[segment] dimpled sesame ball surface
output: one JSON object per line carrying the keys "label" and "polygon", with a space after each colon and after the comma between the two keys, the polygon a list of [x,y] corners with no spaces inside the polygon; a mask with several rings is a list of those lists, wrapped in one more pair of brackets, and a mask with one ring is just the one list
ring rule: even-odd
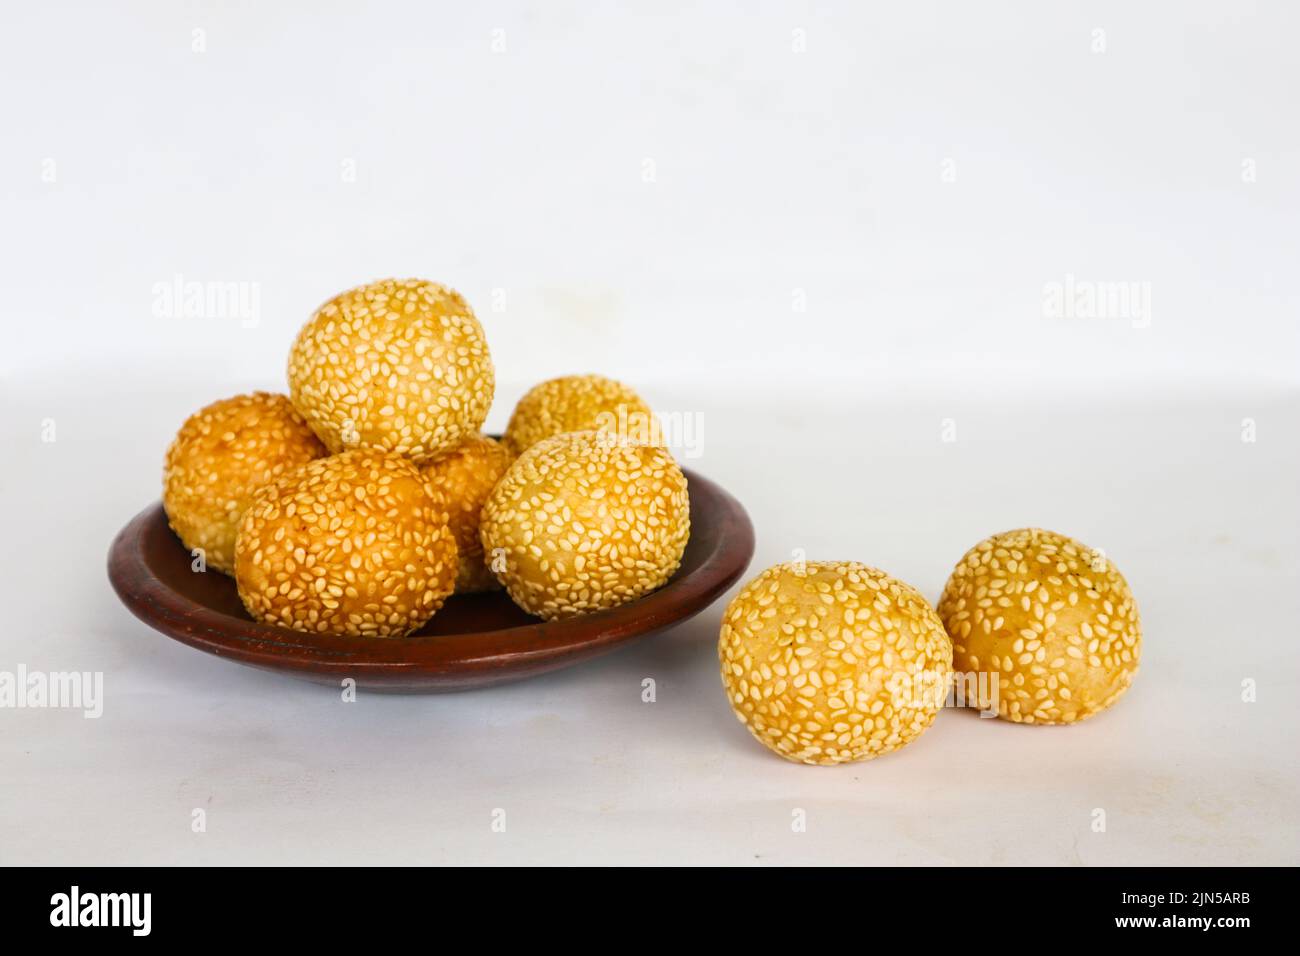
{"label": "dimpled sesame ball surface", "polygon": [[875,758],[908,744],[930,725],[944,702],[950,681],[952,648],[937,615],[919,591],[883,572],[855,562],[814,562],[781,564],[765,570],[742,589],[725,612],[718,646],[723,684],[736,715],[760,742],[789,761],[826,765]]}
{"label": "dimpled sesame ball surface", "polygon": [[[1139,667],[1141,628],[1137,605],[1125,579],[1105,555],[1061,534],[1030,528],[993,535],[970,549],[950,576],[937,609],[954,644],[954,666],[960,674],[997,674],[997,712],[1002,719],[1032,724],[1063,724],[1084,720],[1110,706],[1130,685]],[[991,708],[992,700],[980,699],[981,706]]]}
{"label": "dimpled sesame ball surface", "polygon": [[455,542],[442,509],[417,468],[406,458],[373,449],[360,449],[317,460],[261,489],[245,514],[238,532],[235,573],[239,594],[251,616],[260,621],[308,632],[371,637],[401,637],[423,626],[453,591],[458,563]]}
{"label": "dimpled sesame ball surface", "polygon": [[459,557],[459,569],[455,588],[457,593],[470,593],[499,589],[501,585],[486,564],[479,533],[482,508],[492,490],[513,461],[512,456],[498,441],[480,434],[465,439],[451,450],[420,467],[431,488],[440,496],[448,517],[448,522],[457,544]]}
{"label": "dimpled sesame ball surface", "polygon": [[186,420],[165,455],[163,482],[163,505],[172,528],[188,549],[202,549],[208,566],[229,574],[234,570],[235,539],[239,521],[257,489],[281,475],[328,453],[285,395],[257,392],[214,402]]}
{"label": "dimpled sesame ball surface", "polygon": [[494,371],[482,327],[466,301],[454,290],[423,280],[383,280],[345,292],[323,304],[301,330],[290,352],[288,376],[292,401],[331,452],[362,446],[374,446],[406,455],[419,462],[451,448],[463,438],[478,432],[490,408],[494,391]]}
{"label": "dimpled sesame ball surface", "polygon": [[691,529],[686,477],[665,448],[623,441],[606,432],[582,431],[556,436],[537,443],[517,459],[490,495],[481,515],[481,539],[491,564],[498,553],[502,559],[497,575],[513,600],[526,611],[546,619],[570,617],[620,605],[636,599],[663,585],[678,568]]}
{"label": "dimpled sesame ball surface", "polygon": [[551,379],[535,386],[517,403],[501,441],[517,456],[539,441],[558,434],[583,430],[600,429],[618,431],[624,439],[642,443],[657,443],[658,425],[649,406],[629,387],[617,381],[597,375],[576,375]]}

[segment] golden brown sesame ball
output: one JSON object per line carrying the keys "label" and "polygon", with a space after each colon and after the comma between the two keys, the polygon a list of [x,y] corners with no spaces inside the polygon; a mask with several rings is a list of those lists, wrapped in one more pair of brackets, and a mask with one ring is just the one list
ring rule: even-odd
{"label": "golden brown sesame ball", "polygon": [[166,453],[163,478],[163,502],[170,526],[188,549],[203,549],[207,566],[233,574],[236,532],[240,518],[259,488],[284,473],[326,454],[326,450],[284,395],[256,392],[215,402],[187,418]]}
{"label": "golden brown sesame ball", "polygon": [[479,533],[481,511],[488,496],[513,461],[513,457],[499,442],[481,433],[465,439],[452,450],[421,466],[421,470],[432,488],[440,497],[458,547],[459,569],[455,589],[457,593],[470,593],[499,589],[501,585],[486,563]]}
{"label": "golden brown sesame ball", "polygon": [[622,441],[607,432],[584,431],[555,436],[534,445],[511,466],[487,500],[481,519],[481,539],[490,564],[502,558],[497,576],[518,606],[545,619],[574,616],[620,605],[638,598],[663,585],[678,568],[691,529],[686,478],[669,453],[661,447]]}
{"label": "golden brown sesame ball", "polygon": [[523,396],[513,411],[502,441],[517,456],[541,440],[563,433],[583,430],[600,429],[617,432],[623,438],[636,443],[660,444],[658,423],[648,405],[629,386],[598,375],[575,375],[552,379],[538,384]]}
{"label": "golden brown sesame ball", "polygon": [[454,446],[460,440],[479,431],[491,405],[494,391],[494,372],[483,330],[467,302],[456,291],[425,280],[384,280],[344,292],[322,305],[299,333],[290,353],[288,371],[291,399],[331,452],[362,446],[373,446],[404,454],[420,462]]}
{"label": "golden brown sesame ball", "polygon": [[[1084,720],[1110,706],[1130,686],[1139,666],[1141,629],[1137,606],[1126,580],[1104,554],[1068,537],[1032,527],[998,534],[977,543],[960,561],[948,581],[937,609],[954,644],[954,667],[960,675],[996,674],[997,712],[1003,719],[1032,724],[1062,724]],[[987,676],[981,684],[991,698],[993,685]],[[981,696],[980,705],[991,709],[993,701]]]}
{"label": "golden brown sesame ball", "polygon": [[746,584],[725,612],[718,648],[723,684],[737,717],[761,743],[789,761],[826,765],[874,758],[908,744],[930,726],[946,698],[951,675],[952,647],[934,610],[917,590],[881,571],[855,562],[784,563],[770,568]]}
{"label": "golden brown sesame ball", "polygon": [[442,510],[415,465],[400,456],[375,449],[360,449],[317,460],[261,489],[244,515],[237,538],[235,577],[245,608],[259,621],[309,632],[372,637],[401,637],[419,628],[438,610],[453,591],[458,562],[455,541]]}

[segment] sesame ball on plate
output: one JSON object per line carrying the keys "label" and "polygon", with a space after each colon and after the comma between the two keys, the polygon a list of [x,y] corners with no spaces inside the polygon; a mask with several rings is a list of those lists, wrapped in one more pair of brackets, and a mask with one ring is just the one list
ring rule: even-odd
{"label": "sesame ball on plate", "polygon": [[424,464],[421,469],[431,488],[440,496],[458,547],[459,569],[456,584],[456,593],[470,593],[499,589],[501,585],[488,567],[480,538],[480,514],[487,498],[514,458],[498,441],[479,433],[465,439],[451,450]]}
{"label": "sesame ball on plate", "polygon": [[481,517],[481,539],[487,555],[501,554],[503,567],[495,573],[512,598],[522,609],[545,619],[570,617],[628,603],[663,585],[678,568],[691,530],[686,477],[665,448],[624,441],[607,432],[582,431],[553,436],[530,447],[509,469],[486,501]]}
{"label": "sesame ball on plate", "polygon": [[617,381],[597,375],[573,375],[548,380],[535,386],[521,398],[513,411],[502,440],[515,456],[521,454],[535,443],[558,434],[575,431],[597,429],[616,432],[623,439],[638,443],[661,444],[658,423],[649,407],[631,388]]}
{"label": "sesame ball on plate", "polygon": [[166,452],[163,479],[163,504],[170,526],[188,549],[202,549],[206,565],[226,573],[233,573],[236,531],[240,518],[258,489],[275,478],[328,452],[284,395],[256,392],[213,402],[187,419]]}
{"label": "sesame ball on plate", "polygon": [[[997,534],[978,543],[961,559],[948,581],[937,609],[954,645],[954,666],[959,673],[996,675],[996,700],[980,699],[980,704],[1008,720],[1030,724],[1064,724],[1084,720],[1113,704],[1129,687],[1139,667],[1141,632],[1139,613],[1131,590],[1117,568],[1102,553],[1066,536],[1033,527]],[[995,684],[987,680],[974,683],[992,697]]]}
{"label": "sesame ball on plate", "polygon": [[238,531],[235,572],[239,594],[248,612],[258,621],[308,632],[351,636],[401,637],[425,624],[453,592],[458,563],[455,542],[444,513],[416,466],[401,456],[376,449],[360,449],[317,460],[261,489],[245,514]]}
{"label": "sesame ball on plate", "polygon": [[788,761],[826,765],[874,758],[905,746],[928,728],[942,706],[950,684],[952,647],[934,610],[917,590],[883,572],[856,562],[786,563],[769,568],[747,583],[725,611],[718,645],[722,682],[737,717],[761,743]]}
{"label": "sesame ball on plate", "polygon": [[376,282],[344,292],[322,305],[302,328],[291,350],[288,367],[291,400],[331,451],[370,445],[403,454],[421,463],[480,430],[494,394],[494,372],[483,329],[462,295],[446,287],[426,280],[387,280]]}

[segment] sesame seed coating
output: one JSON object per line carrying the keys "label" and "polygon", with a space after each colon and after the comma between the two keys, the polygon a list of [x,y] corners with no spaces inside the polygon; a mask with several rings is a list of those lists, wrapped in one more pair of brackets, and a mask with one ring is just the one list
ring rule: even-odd
{"label": "sesame seed coating", "polygon": [[905,746],[929,727],[944,702],[951,675],[952,647],[934,610],[917,590],[881,571],[855,562],[811,562],[772,566],[746,584],[725,611],[718,647],[722,682],[737,717],[761,743],[789,761],[825,765],[873,758]]}
{"label": "sesame seed coating", "polygon": [[499,548],[505,565],[495,572],[513,600],[525,610],[547,620],[584,614],[630,602],[663,585],[678,568],[691,530],[686,477],[665,448],[622,441],[607,432],[581,431],[554,436],[532,446],[510,468],[487,499],[481,517],[481,539],[490,563]]}
{"label": "sesame seed coating", "polygon": [[477,434],[464,440],[450,451],[421,466],[421,470],[433,491],[440,497],[458,547],[459,569],[455,588],[457,593],[470,593],[499,589],[501,585],[486,563],[479,532],[482,508],[492,490],[514,460],[500,442],[481,434]]}
{"label": "sesame seed coating", "polygon": [[237,524],[258,489],[279,476],[328,453],[284,394],[256,392],[215,402],[187,418],[166,453],[163,476],[163,502],[170,526],[188,549],[203,549],[207,566],[229,574],[233,573]]}
{"label": "sesame seed coating", "polygon": [[307,632],[370,637],[401,637],[423,626],[452,593],[458,564],[455,542],[444,513],[416,467],[404,457],[374,449],[357,449],[313,462],[261,489],[245,514],[237,538],[235,573],[239,594],[251,616],[260,621]]}
{"label": "sesame seed coating", "polygon": [[523,396],[513,411],[502,441],[513,454],[519,455],[541,440],[563,433],[584,430],[599,429],[620,431],[621,436],[635,442],[651,442],[657,444],[658,424],[650,408],[631,388],[617,381],[597,375],[574,375],[552,379],[538,384]]}
{"label": "sesame seed coating", "polygon": [[1003,719],[1030,724],[1064,724],[1084,720],[1109,707],[1128,689],[1138,669],[1141,645],[1141,624],[1135,600],[1124,577],[1104,555],[1066,536],[1035,528],[1000,533],[980,542],[968,551],[949,578],[937,609],[954,644],[954,663],[959,672],[998,674],[998,713]]}
{"label": "sesame seed coating", "polygon": [[346,291],[322,305],[301,330],[289,354],[288,377],[292,401],[331,452],[357,447],[373,446],[404,454],[421,463],[479,431],[491,405],[494,391],[494,372],[483,329],[466,301],[455,291],[430,281],[389,279]]}

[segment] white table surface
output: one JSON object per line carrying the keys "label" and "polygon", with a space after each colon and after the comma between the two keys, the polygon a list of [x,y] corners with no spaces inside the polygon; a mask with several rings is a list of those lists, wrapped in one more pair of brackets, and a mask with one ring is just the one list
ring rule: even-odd
{"label": "white table surface", "polygon": [[[509,863],[1248,864],[1297,862],[1297,578],[1296,431],[1300,410],[1295,395],[1199,394],[1138,403],[1101,395],[1026,401],[896,394],[854,399],[812,394],[798,407],[659,390],[657,406],[696,409],[706,423],[701,457],[687,463],[731,489],[749,509],[759,540],[751,574],[802,547],[810,558],[852,558],[886,568],[936,598],[951,565],[983,534],[1034,522],[1106,549],[1135,589],[1145,624],[1142,670],[1131,692],[1109,712],[1073,728],[1024,727],[947,710],[915,744],[882,759],[831,769],[788,764],[759,747],[732,716],[716,675],[715,644],[723,601],[685,625],[588,664],[502,688],[444,696],[367,695],[347,704],[336,691],[212,658],[154,633],[118,604],[105,578],[104,555],[116,528],[156,496],[160,456],[175,422],[213,390],[205,383],[166,384],[131,377],[131,393],[117,380],[29,383],[5,424],[7,532],[2,581],[8,622],[0,642],[0,668],[103,671],[105,711],[97,721],[68,710],[0,710],[0,863]],[[56,418],[57,442],[39,442],[40,421]],[[1241,418],[1257,419],[1258,441],[1241,442]],[[941,419],[957,421],[957,442],[940,442]],[[641,702],[643,678],[657,681],[657,702]],[[1241,701],[1242,680],[1257,681],[1257,702]],[[191,832],[193,810],[206,810],[206,832]],[[1092,832],[1095,809],[1106,811],[1106,832]],[[496,810],[505,810],[505,832],[491,828]],[[797,809],[806,815],[806,832],[791,828]]]}

